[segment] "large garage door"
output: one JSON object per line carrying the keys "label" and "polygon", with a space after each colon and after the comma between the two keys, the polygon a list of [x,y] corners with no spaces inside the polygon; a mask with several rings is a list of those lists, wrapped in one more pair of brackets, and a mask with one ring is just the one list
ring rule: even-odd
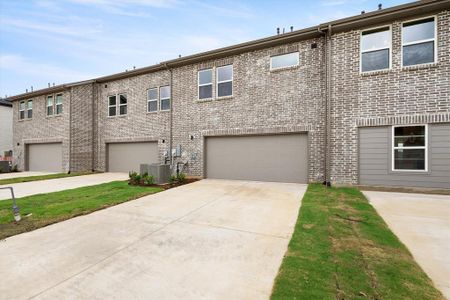
{"label": "large garage door", "polygon": [[31,144],[27,145],[27,155],[28,171],[33,171],[62,172],[62,143],[50,143],[48,144]]}
{"label": "large garage door", "polygon": [[159,163],[158,154],[158,149],[157,142],[137,142],[135,143],[114,143],[108,144],[108,172],[125,172],[134,171],[139,172],[140,164],[149,163]]}
{"label": "large garage door", "polygon": [[207,137],[206,142],[206,174],[207,178],[250,180],[280,182],[290,182],[307,183],[307,177],[308,168],[307,157],[307,134],[290,134],[288,135],[242,136],[236,137]]}

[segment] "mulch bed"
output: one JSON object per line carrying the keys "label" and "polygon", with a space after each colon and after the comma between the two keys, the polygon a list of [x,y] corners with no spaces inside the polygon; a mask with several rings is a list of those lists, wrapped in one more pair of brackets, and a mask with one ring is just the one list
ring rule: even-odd
{"label": "mulch bed", "polygon": [[166,190],[180,186],[198,181],[201,179],[195,178],[186,178],[185,181],[181,182],[169,183],[159,185],[157,184],[147,185],[142,183],[138,184],[131,184],[133,183],[129,182],[129,185],[136,185],[148,187],[158,187],[163,189]]}

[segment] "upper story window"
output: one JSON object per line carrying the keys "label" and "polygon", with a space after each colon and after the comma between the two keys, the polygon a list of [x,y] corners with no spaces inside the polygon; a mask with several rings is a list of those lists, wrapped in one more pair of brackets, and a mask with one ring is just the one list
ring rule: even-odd
{"label": "upper story window", "polygon": [[120,94],[112,95],[108,96],[108,116],[110,117],[118,115],[126,115],[127,113],[127,98],[126,94],[122,93],[124,94]]}
{"label": "upper story window", "polygon": [[213,70],[211,69],[205,69],[207,70],[202,70],[198,72],[198,93],[199,99],[209,99],[213,97],[213,87],[212,78]]}
{"label": "upper story window", "polygon": [[233,92],[233,65],[229,65],[225,66],[219,67],[217,69],[217,97],[219,97],[232,96]]}
{"label": "upper story window", "polygon": [[298,66],[299,64],[299,52],[294,52],[292,53],[285,54],[281,55],[273,56],[270,58],[270,69],[272,70],[290,67]]}
{"label": "upper story window", "polygon": [[47,96],[46,109],[47,116],[52,116],[54,112],[54,103],[53,96]]}
{"label": "upper story window", "polygon": [[156,112],[158,109],[158,89],[156,88],[152,88],[147,91],[147,111],[150,112]]}
{"label": "upper story window", "polygon": [[115,95],[113,95],[108,97],[108,116],[116,116],[117,112],[117,96]]}
{"label": "upper story window", "polygon": [[32,100],[28,100],[27,103],[27,118],[30,119],[32,118],[33,114],[33,102]]}
{"label": "upper story window", "polygon": [[126,94],[119,94],[119,114],[122,115],[126,115],[127,113],[127,98]]}
{"label": "upper story window", "polygon": [[420,126],[393,126],[393,160],[392,171],[427,171],[427,146],[426,125],[422,125]]}
{"label": "upper story window", "polygon": [[390,68],[391,52],[391,31],[390,27],[383,27],[362,32],[361,37],[361,72],[367,72],[381,70],[385,70]]}
{"label": "upper story window", "polygon": [[160,87],[160,110],[170,110],[171,105],[170,100],[171,95],[170,94],[170,86],[162,86],[164,87]]}
{"label": "upper story window", "polygon": [[19,104],[19,120],[21,120],[25,119],[25,108],[26,106],[25,101],[20,101]]}
{"label": "upper story window", "polygon": [[436,62],[436,26],[435,17],[423,19],[403,23],[402,30],[402,60],[403,66],[408,66],[432,63]]}
{"label": "upper story window", "polygon": [[56,97],[56,104],[55,102],[56,108],[56,114],[59,115],[63,113],[63,95],[61,94],[57,94]]}

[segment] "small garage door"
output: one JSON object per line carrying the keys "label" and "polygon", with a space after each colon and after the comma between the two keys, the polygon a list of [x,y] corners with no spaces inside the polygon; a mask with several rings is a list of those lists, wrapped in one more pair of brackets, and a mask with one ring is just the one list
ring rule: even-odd
{"label": "small garage door", "polygon": [[27,145],[27,149],[28,171],[62,172],[62,143],[49,143],[47,144],[31,144]]}
{"label": "small garage door", "polygon": [[235,137],[207,137],[206,142],[206,176],[210,178],[283,182],[288,182],[307,183],[307,177],[308,168],[307,157],[307,134],[290,134],[288,135],[241,136]]}
{"label": "small garage door", "polygon": [[108,144],[108,172],[128,172],[132,171],[139,172],[140,168],[140,164],[149,163],[159,163],[158,154],[158,149],[157,142],[138,142],[134,143],[114,143]]}

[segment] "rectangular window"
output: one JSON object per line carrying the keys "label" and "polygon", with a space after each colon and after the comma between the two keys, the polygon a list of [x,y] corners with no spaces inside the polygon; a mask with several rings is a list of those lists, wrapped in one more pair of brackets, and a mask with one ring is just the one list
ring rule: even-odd
{"label": "rectangular window", "polygon": [[115,95],[108,97],[108,116],[116,116],[117,112],[117,96]]}
{"label": "rectangular window", "polygon": [[270,58],[270,68],[271,70],[290,67],[298,66],[299,64],[299,52],[294,52],[292,53],[285,54],[281,55],[273,56]]}
{"label": "rectangular window", "polygon": [[54,105],[53,96],[47,96],[47,102],[46,106],[47,116],[52,116],[53,114]]}
{"label": "rectangular window", "polygon": [[381,70],[385,70],[390,68],[391,44],[391,31],[390,27],[382,27],[384,28],[379,28],[362,32],[361,37],[361,72],[367,72]]}
{"label": "rectangular window", "polygon": [[152,88],[147,91],[147,111],[150,112],[156,112],[158,109],[158,89],[156,88]]}
{"label": "rectangular window", "polygon": [[218,67],[217,70],[217,97],[219,97],[232,96],[233,92],[233,65],[226,65],[228,66]]}
{"label": "rectangular window", "polygon": [[33,102],[32,100],[28,100],[27,103],[27,118],[30,119],[32,118],[33,114]]}
{"label": "rectangular window", "polygon": [[213,94],[212,87],[213,89],[212,76],[213,72],[212,69],[205,69],[207,70],[202,70],[198,72],[198,93],[199,99],[209,99],[213,97],[212,92]]}
{"label": "rectangular window", "polygon": [[25,118],[25,101],[20,101],[19,106],[19,119],[22,120]]}
{"label": "rectangular window", "polygon": [[63,95],[61,94],[57,94],[56,97],[56,114],[59,115],[63,113]]}
{"label": "rectangular window", "polygon": [[432,63],[436,62],[436,47],[435,43],[436,39],[436,30],[435,17],[404,23],[402,27],[402,58],[403,66],[408,66]]}
{"label": "rectangular window", "polygon": [[160,87],[160,110],[170,110],[171,106],[170,100],[171,96],[170,91],[170,86],[162,86],[164,87]]}
{"label": "rectangular window", "polygon": [[126,115],[127,113],[127,98],[126,94],[119,94],[119,114],[122,115]]}
{"label": "rectangular window", "polygon": [[393,152],[392,154],[393,162],[392,171],[427,171],[427,143],[426,128],[425,124],[420,126],[393,126]]}

